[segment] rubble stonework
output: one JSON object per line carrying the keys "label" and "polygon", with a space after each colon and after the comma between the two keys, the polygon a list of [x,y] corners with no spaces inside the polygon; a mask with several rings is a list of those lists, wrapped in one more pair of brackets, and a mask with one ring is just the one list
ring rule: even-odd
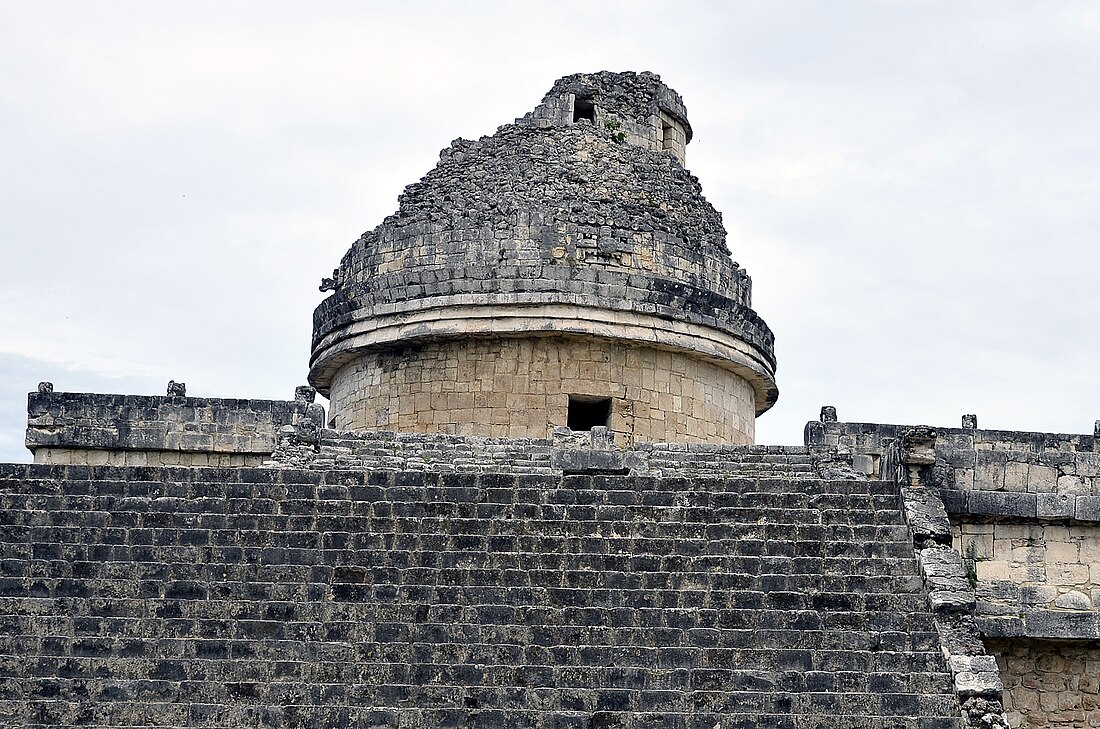
{"label": "rubble stonework", "polygon": [[990,641],[991,650],[996,654],[1000,671],[1005,683],[1005,709],[1011,725],[1024,728],[1045,727],[1052,729],[1081,729],[1095,727],[1100,721],[1100,644],[1052,644],[1042,641],[1020,640],[1007,641],[998,639]]}
{"label": "rubble stonework", "polygon": [[[501,437],[544,437],[566,421],[569,395],[615,399],[609,426],[626,444],[653,440],[752,443],[754,418],[775,402],[773,334],[751,308],[751,280],[729,255],[720,214],[703,198],[700,186],[676,154],[642,138],[644,129],[657,129],[662,112],[689,131],[682,101],[654,75],[602,73],[562,78],[533,114],[476,141],[458,140],[442,152],[438,166],[402,193],[398,211],[353,244],[332,279],[335,290],[316,310],[310,382],[332,400],[332,426],[341,429],[388,428]],[[581,360],[599,365],[617,359],[610,377],[592,368],[540,377]],[[573,119],[579,98],[591,103],[595,119]],[[678,392],[678,382],[691,381],[699,394]]]}

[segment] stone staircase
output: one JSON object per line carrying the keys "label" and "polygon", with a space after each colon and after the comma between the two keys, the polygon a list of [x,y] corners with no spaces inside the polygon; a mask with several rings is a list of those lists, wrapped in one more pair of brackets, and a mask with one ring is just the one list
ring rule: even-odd
{"label": "stone staircase", "polygon": [[664,476],[534,476],[416,471],[0,466],[0,725],[34,727],[449,727],[685,729],[783,728],[933,729],[963,727],[894,484],[814,479],[804,450],[718,452],[698,470],[723,474]]}

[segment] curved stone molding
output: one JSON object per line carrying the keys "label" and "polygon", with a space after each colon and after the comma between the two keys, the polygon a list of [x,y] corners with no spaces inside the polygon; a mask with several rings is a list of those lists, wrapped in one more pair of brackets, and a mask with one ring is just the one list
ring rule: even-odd
{"label": "curved stone molding", "polygon": [[655,316],[563,304],[497,306],[441,305],[365,319],[341,331],[341,337],[322,342],[314,357],[315,365],[311,377],[319,382],[332,381],[339,369],[361,354],[391,346],[412,345],[434,340],[492,336],[514,337],[529,336],[580,335],[688,353],[737,374],[751,384],[755,393],[756,415],[773,406],[778,394],[774,380],[774,368],[762,352],[734,336],[716,329],[687,322],[672,322]]}

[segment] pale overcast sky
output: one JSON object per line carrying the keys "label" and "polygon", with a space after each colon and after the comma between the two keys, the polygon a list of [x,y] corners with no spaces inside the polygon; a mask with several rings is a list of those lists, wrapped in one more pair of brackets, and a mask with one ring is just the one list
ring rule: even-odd
{"label": "pale overcast sky", "polygon": [[1100,265],[1100,4],[1093,2],[416,2],[0,2],[0,261],[0,460],[24,461],[25,394],[47,379],[59,390],[162,394],[169,379],[185,381],[192,396],[290,398],[307,373],[312,309],[323,297],[316,287],[354,240],[396,208],[397,195],[429,170],[453,138],[484,136],[533,108],[557,77],[580,71],[652,70],[682,94],[696,135],[686,158],[709,200],[723,213],[733,256],[754,278],[754,307],[776,332],[780,402],[757,422],[759,442],[796,444],[822,404],[836,404],[842,420],[958,425],[961,413],[977,412],[981,427],[1086,433],[1100,416],[1100,300],[1095,287]]}

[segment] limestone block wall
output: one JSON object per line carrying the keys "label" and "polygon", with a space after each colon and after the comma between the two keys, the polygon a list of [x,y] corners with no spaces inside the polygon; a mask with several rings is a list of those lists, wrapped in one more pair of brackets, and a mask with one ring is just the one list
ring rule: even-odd
{"label": "limestone block wall", "polygon": [[[1086,434],[1065,434],[937,427],[936,453],[944,468],[950,487],[970,491],[996,491],[1039,494],[1057,494],[1071,497],[1100,495],[1100,452],[1095,450],[1095,436]],[[878,476],[881,456],[888,445],[897,440],[905,425],[842,422],[808,422],[805,435],[806,444],[834,446],[851,453],[855,466],[869,475]],[[1039,500],[1053,504],[1053,498]]]}
{"label": "limestone block wall", "polygon": [[724,478],[735,472],[746,477],[806,479],[820,476],[819,464],[805,448],[795,446],[662,443],[640,443],[629,449],[616,447],[605,427],[581,433],[558,427],[549,438],[498,438],[430,433],[401,433],[379,430],[342,431],[321,429],[315,446],[284,441],[262,465],[266,468],[292,468],[316,470],[393,470],[442,473],[519,474],[545,476],[585,473],[667,477]]}
{"label": "limestone block wall", "polygon": [[623,446],[638,442],[753,443],[756,395],[744,379],[717,366],[683,354],[592,339],[586,340],[558,337],[529,338],[494,338],[437,342],[401,350],[368,353],[342,368],[333,381],[331,392],[332,426],[340,430],[365,429],[447,433],[490,437],[547,438],[555,426],[567,425],[569,395],[612,399],[609,427]]}
{"label": "limestone block wall", "polygon": [[[1049,524],[1008,521],[989,523],[962,522],[954,525],[956,547],[970,565],[987,613],[1017,614],[1022,609],[1100,610],[1100,527],[1083,524]],[[1006,606],[1004,611],[996,610],[1001,605]]]}
{"label": "limestone block wall", "polygon": [[[954,529],[954,546],[968,564],[986,623],[1000,622],[995,631],[1040,636],[1092,636],[1093,627],[1082,628],[1079,617],[1093,617],[1100,608],[1100,453],[1095,451],[1095,435],[1057,434],[938,427],[935,445],[937,481]],[[878,473],[882,454],[906,426],[859,423],[824,422],[807,424],[807,441],[837,447],[851,454],[855,466],[871,475]],[[1086,612],[1078,617],[1057,615],[1066,612]]]}
{"label": "limestone block wall", "polygon": [[125,466],[197,466],[230,467],[259,466],[265,459],[267,454],[260,452],[236,453],[194,452],[186,451],[61,448],[37,448],[34,452],[34,462],[39,464],[54,465]]}
{"label": "limestone block wall", "polygon": [[988,642],[989,651],[996,655],[1005,689],[1003,694],[1006,714],[1011,726],[1026,729],[1045,727],[1060,729],[1089,729],[1100,726],[1100,645],[1078,645],[1035,640],[992,640]]}

